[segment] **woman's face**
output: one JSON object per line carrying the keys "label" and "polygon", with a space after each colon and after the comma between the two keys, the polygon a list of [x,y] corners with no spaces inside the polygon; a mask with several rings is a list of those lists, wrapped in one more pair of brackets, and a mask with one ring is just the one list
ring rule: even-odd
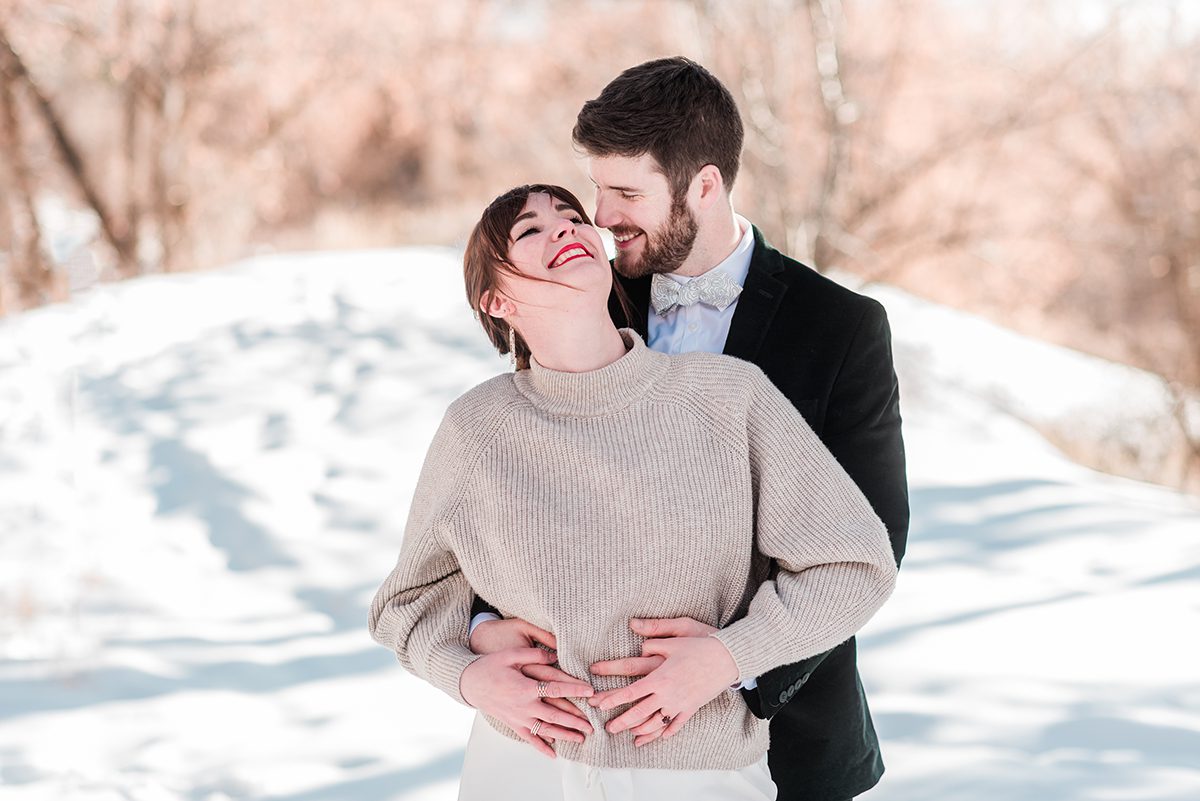
{"label": "woman's face", "polygon": [[584,222],[577,211],[565,202],[544,193],[535,193],[530,195],[510,230],[509,260],[522,276],[540,280],[525,281],[511,275],[503,275],[504,292],[522,307],[526,317],[533,308],[546,307],[558,309],[575,308],[582,299],[599,296],[603,307],[611,289],[611,272],[598,231]]}

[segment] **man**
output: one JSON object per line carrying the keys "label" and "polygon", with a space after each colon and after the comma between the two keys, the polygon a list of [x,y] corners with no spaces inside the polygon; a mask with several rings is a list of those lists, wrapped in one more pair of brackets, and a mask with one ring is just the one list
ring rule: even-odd
{"label": "man", "polygon": [[[739,166],[743,129],[734,100],[726,88],[703,67],[682,57],[651,61],[624,71],[581,109],[573,134],[574,143],[589,157],[589,173],[596,189],[596,224],[613,232],[617,250],[615,267],[633,308],[631,324],[654,350],[671,353],[694,351],[723,352],[755,363],[792,402],[861,489],[887,527],[898,565],[904,552],[909,517],[897,382],[892,363],[889,327],[881,305],[840,286],[773,249],[756,229],[733,211],[730,194]],[[782,801],[843,801],[876,785],[884,769],[857,667],[854,638],[829,652],[757,677],[742,677],[740,690],[754,715],[771,720],[770,768]],[[552,637],[519,620],[500,620],[479,604],[471,635],[471,647],[481,654],[519,645],[552,644]],[[712,627],[686,618],[666,621],[633,621],[634,631],[648,638],[706,636]],[[595,675],[647,675],[663,658],[645,656],[594,664]],[[552,678],[543,665],[525,671],[538,679]],[[624,324],[619,304],[613,299],[613,316]]]}

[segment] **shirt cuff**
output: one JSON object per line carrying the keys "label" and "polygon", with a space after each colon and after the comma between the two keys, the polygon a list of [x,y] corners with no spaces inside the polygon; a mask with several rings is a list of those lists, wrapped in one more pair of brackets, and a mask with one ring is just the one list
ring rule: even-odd
{"label": "shirt cuff", "polygon": [[483,622],[493,621],[502,619],[500,616],[490,612],[480,612],[473,617],[470,622],[468,632],[468,639],[472,634],[476,627]]}
{"label": "shirt cuff", "polygon": [[757,686],[757,677],[751,677],[730,686],[731,691],[750,690],[754,690]]}

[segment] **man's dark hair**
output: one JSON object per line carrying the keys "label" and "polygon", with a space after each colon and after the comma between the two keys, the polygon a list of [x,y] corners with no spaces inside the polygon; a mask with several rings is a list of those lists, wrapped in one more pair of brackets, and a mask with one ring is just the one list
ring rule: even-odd
{"label": "man's dark hair", "polygon": [[737,174],[744,133],[735,101],[726,87],[704,67],[682,56],[650,61],[627,69],[609,83],[596,98],[584,104],[572,133],[574,143],[589,156],[638,156],[648,153],[658,162],[668,180],[674,198],[681,198],[696,173],[708,163],[717,166],[727,187],[732,187]]}

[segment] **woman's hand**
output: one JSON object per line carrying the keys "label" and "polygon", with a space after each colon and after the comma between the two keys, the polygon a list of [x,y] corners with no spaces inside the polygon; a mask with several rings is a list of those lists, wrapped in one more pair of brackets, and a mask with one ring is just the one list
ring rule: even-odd
{"label": "woman's hand", "polygon": [[605,710],[632,703],[632,707],[606,724],[607,732],[614,734],[630,729],[635,735],[634,746],[641,746],[658,738],[673,736],[698,710],[738,680],[738,667],[722,642],[712,636],[648,639],[643,646],[643,657],[661,657],[663,661],[643,678],[626,687],[595,694],[589,701],[592,706]]}
{"label": "woman's hand", "polygon": [[547,666],[556,658],[553,653],[539,648],[513,648],[480,657],[468,666],[460,678],[460,693],[467,703],[484,713],[501,721],[540,752],[551,758],[556,758],[549,741],[557,739],[580,743],[593,731],[585,715],[565,698],[590,697],[595,693],[591,685],[569,678],[564,681],[540,681],[528,677],[521,670],[526,667]]}
{"label": "woman's hand", "polygon": [[[634,618],[630,620],[630,627],[633,632],[647,639],[690,637],[704,637],[719,630],[715,627],[701,622],[689,617],[677,618]],[[643,648],[643,656],[600,661],[592,664],[589,671],[594,675],[631,677],[648,675],[662,664],[664,657],[657,655],[651,655]]]}
{"label": "woman's hand", "polygon": [[[596,662],[589,668],[594,675],[635,677],[648,675],[662,664],[665,659],[654,646],[647,650],[651,639],[703,637],[715,632],[717,628],[689,617],[673,618],[634,618],[630,620],[630,629],[648,640],[643,647],[642,656]],[[643,720],[626,720],[626,728],[635,733],[635,745],[639,746],[658,738],[667,729],[661,715],[653,711]]]}

